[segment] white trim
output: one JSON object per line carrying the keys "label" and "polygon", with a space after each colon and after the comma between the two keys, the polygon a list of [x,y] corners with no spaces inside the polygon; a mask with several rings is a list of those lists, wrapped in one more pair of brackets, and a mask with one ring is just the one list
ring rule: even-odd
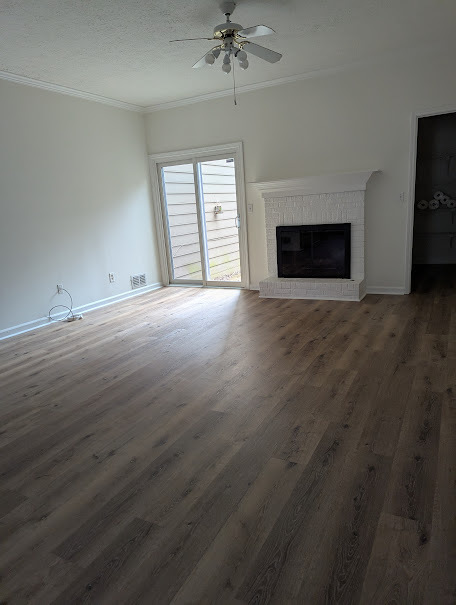
{"label": "white trim", "polygon": [[410,119],[410,139],[409,170],[409,186],[408,201],[406,211],[405,257],[404,293],[408,295],[411,291],[412,256],[413,242],[413,226],[414,220],[415,198],[416,167],[418,126],[419,118],[456,113],[456,105],[445,105],[436,108],[423,110],[418,110],[412,113]]}
{"label": "white trim", "polygon": [[210,155],[229,153],[235,153],[242,149],[242,142],[234,142],[221,145],[198,148],[153,154],[148,155],[150,160],[157,164],[176,161],[183,161],[187,160],[191,157],[199,158]]}
{"label": "white trim", "polygon": [[251,284],[249,289],[253,291],[259,291],[260,287],[259,288],[259,284]]}
{"label": "white trim", "polygon": [[405,262],[404,289],[408,295],[411,290],[412,253],[413,243],[413,232],[414,216],[415,194],[416,166],[417,148],[418,118],[417,114],[412,113],[410,120],[410,143],[409,166],[409,188],[408,201],[406,211],[406,222],[405,245]]}
{"label": "white trim", "polygon": [[168,250],[166,243],[164,231],[164,211],[162,205],[162,198],[158,172],[159,165],[171,162],[202,160],[208,156],[231,154],[235,157],[236,175],[236,186],[241,226],[239,230],[239,238],[242,284],[235,287],[249,288],[250,282],[247,231],[247,212],[246,203],[243,147],[242,141],[222,145],[155,154],[149,155],[153,206],[158,238],[158,244],[163,285],[170,285]]}
{"label": "white trim", "polygon": [[[231,88],[188,98],[180,99],[144,106],[126,102],[68,87],[5,71],[0,71],[0,79],[17,83],[100,103],[127,110],[146,114],[158,111],[181,107],[197,103],[231,96],[233,93]],[[443,44],[437,44],[433,41],[431,46],[423,46],[406,49],[398,54],[397,51],[385,53],[378,57],[344,64],[337,66],[312,70],[303,73],[237,87],[237,93],[240,94],[310,79],[335,75],[356,69],[363,68],[391,61],[397,62],[399,56],[402,58],[423,56],[430,53],[434,54],[449,48],[445,40]],[[447,112],[454,112],[453,108]]]}
{"label": "white trim", "polygon": [[404,295],[409,293],[404,287],[382,286],[366,286],[366,294],[375,294],[396,295]]}
{"label": "white trim", "polygon": [[[251,92],[267,88],[309,79],[317,77],[333,75],[349,69],[365,65],[364,64],[353,64],[330,68],[314,70],[300,74],[261,82],[253,84],[236,87],[236,93],[239,94]],[[144,113],[150,113],[158,111],[177,108],[205,101],[209,101],[222,98],[233,95],[233,88],[228,89],[187,98],[150,105],[144,108]]]}
{"label": "white trim", "polygon": [[[233,93],[231,88],[226,90],[209,93],[188,98],[145,106],[138,105],[110,98],[65,86],[36,79],[0,70],[0,79],[53,92],[100,103],[122,109],[146,114],[158,111],[180,107],[197,103],[231,96]],[[326,76],[335,74],[364,65],[364,63],[356,63],[332,68],[313,70],[305,73],[238,87],[236,90],[238,94],[250,92],[266,88],[322,76]]]}
{"label": "white trim", "polygon": [[[361,68],[366,68],[377,65],[387,64],[391,62],[397,62],[398,59],[417,58],[431,54],[435,54],[449,48],[446,40],[442,43],[434,43],[427,45],[405,49],[399,52],[396,50],[383,53],[379,56],[331,67],[312,70],[303,73],[237,87],[236,90],[237,94],[247,93],[263,89],[306,80],[315,78],[335,75]],[[201,102],[232,96],[233,92],[232,88],[224,90],[183,99],[153,104],[144,108],[145,113],[177,108]]]}
{"label": "white trim", "polygon": [[376,170],[369,171],[333,174],[305,177],[296,179],[283,180],[264,182],[257,182],[247,183],[257,189],[262,195],[263,199],[304,195],[337,193],[346,192],[365,191],[369,179]]}
{"label": "white trim", "polygon": [[165,225],[162,204],[161,186],[158,174],[158,162],[149,155],[149,160],[151,184],[151,194],[155,226],[155,230],[157,237],[157,244],[158,248],[162,282],[165,287],[171,285],[169,275],[169,262],[166,242],[164,230]]}
{"label": "white trim", "polygon": [[241,227],[239,231],[240,262],[241,266],[242,284],[247,290],[250,286],[249,260],[247,214],[245,187],[244,158],[242,141],[236,144],[235,161],[235,174],[237,198],[240,222]]}
{"label": "white trim", "polygon": [[31,86],[37,88],[82,99],[104,104],[121,109],[143,113],[145,111],[144,107],[134,104],[106,97],[100,95],[79,90],[57,84],[47,82],[7,72],[0,70],[0,79],[23,85]]}
{"label": "white trim", "polygon": [[[78,313],[84,312],[85,313],[123,301],[158,289],[164,286],[158,282],[135,290],[129,291],[73,308],[73,312]],[[56,322],[50,321],[47,315],[37,319],[4,329],[0,330],[0,341],[20,334],[51,325],[55,325]],[[64,316],[66,312],[56,314],[56,318],[58,315]]]}
{"label": "white trim", "polygon": [[[447,49],[451,51],[446,40],[441,43],[433,41],[431,46],[431,44],[408,48],[401,51],[394,50],[383,53],[379,56],[331,67],[312,70],[303,73],[237,87],[236,90],[237,94],[247,93],[263,89],[320,77],[325,77],[340,74],[345,72],[384,64],[395,63],[400,59],[417,58],[441,52]],[[225,90],[204,94],[193,97],[153,104],[145,107],[143,111],[147,113],[181,107],[205,101],[209,101],[226,97],[232,96],[233,92],[231,88]]]}

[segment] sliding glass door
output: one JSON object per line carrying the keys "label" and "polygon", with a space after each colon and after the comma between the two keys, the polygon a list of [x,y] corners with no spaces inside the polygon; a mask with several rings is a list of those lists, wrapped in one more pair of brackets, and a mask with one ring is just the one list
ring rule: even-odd
{"label": "sliding glass door", "polygon": [[235,286],[239,287],[244,285],[242,251],[240,243],[241,215],[238,192],[239,185],[236,173],[236,157],[209,157],[199,159],[193,159],[162,163],[158,165],[164,231],[169,279],[169,283],[222,286]]}
{"label": "sliding glass door", "polygon": [[200,224],[200,212],[192,163],[166,166],[162,168],[162,183],[167,223],[167,237],[169,249],[171,277],[172,281],[181,280],[188,282],[195,281],[200,282],[203,278],[203,263],[201,251]]}
{"label": "sliding glass door", "polygon": [[207,280],[240,283],[241,275],[239,238],[240,221],[236,193],[235,166],[234,157],[225,159],[198,163],[198,173],[200,180],[201,193],[204,209],[205,235],[207,255]]}

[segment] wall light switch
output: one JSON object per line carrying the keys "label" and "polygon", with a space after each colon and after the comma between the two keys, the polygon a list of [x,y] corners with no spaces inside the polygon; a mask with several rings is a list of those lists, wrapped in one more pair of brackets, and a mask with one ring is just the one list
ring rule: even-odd
{"label": "wall light switch", "polygon": [[252,205],[251,203],[247,205],[248,213],[253,213],[253,203]]}

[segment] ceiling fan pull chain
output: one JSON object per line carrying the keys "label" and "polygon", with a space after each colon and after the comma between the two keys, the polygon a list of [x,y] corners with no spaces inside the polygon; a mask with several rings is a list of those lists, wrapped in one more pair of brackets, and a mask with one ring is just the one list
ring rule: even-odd
{"label": "ceiling fan pull chain", "polygon": [[235,61],[233,61],[233,67],[232,71],[233,75],[233,93],[234,105],[237,106],[236,89],[235,70]]}

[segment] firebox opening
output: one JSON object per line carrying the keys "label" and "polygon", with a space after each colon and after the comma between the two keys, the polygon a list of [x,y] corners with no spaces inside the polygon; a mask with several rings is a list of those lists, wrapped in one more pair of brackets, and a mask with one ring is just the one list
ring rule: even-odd
{"label": "firebox opening", "polygon": [[339,278],[350,279],[351,223],[346,223],[336,224],[304,225],[296,226],[280,226],[276,227],[277,247],[278,277],[301,278],[313,277],[318,278]]}

